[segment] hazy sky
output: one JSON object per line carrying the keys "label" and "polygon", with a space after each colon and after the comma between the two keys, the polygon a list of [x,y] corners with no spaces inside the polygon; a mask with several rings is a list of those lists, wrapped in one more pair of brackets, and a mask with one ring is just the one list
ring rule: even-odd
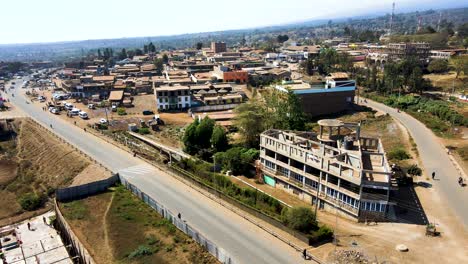
{"label": "hazy sky", "polygon": [[[368,14],[374,11],[391,11],[392,0],[234,0],[227,1],[217,0],[172,0],[168,1],[150,0],[40,0],[0,0],[0,44],[13,43],[44,42],[129,37],[167,35],[233,29],[248,28],[316,18],[322,18],[345,17],[358,14]],[[447,0],[443,1],[427,0],[398,0],[396,10],[423,10],[435,7],[439,7],[448,2],[452,5],[467,6],[468,0]]]}

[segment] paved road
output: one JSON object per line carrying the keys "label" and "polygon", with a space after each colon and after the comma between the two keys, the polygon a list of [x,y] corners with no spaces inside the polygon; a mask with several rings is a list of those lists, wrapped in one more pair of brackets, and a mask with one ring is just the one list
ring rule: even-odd
{"label": "paved road", "polygon": [[300,254],[285,244],[244,219],[176,180],[164,172],[134,157],[130,154],[82,130],[67,122],[58,118],[34,105],[26,103],[26,99],[18,93],[19,85],[17,85],[15,97],[8,96],[14,105],[20,108],[26,113],[47,126],[52,124],[53,131],[113,171],[122,173],[130,182],[175,213],[180,212],[186,221],[213,242],[230,253],[236,263],[303,263]]}
{"label": "paved road", "polygon": [[[420,156],[429,178],[432,171],[436,173],[436,180],[432,181],[433,185],[441,190],[442,195],[446,198],[451,207],[465,225],[465,229],[468,229],[468,187],[463,188],[459,186],[458,182],[459,174],[455,167],[450,160],[445,148],[440,142],[438,138],[423,124],[408,114],[401,112],[400,113],[395,109],[379,103],[368,100],[368,102],[363,104],[378,110],[388,113],[403,124],[409,131],[417,145]],[[436,219],[429,219],[430,222]]]}

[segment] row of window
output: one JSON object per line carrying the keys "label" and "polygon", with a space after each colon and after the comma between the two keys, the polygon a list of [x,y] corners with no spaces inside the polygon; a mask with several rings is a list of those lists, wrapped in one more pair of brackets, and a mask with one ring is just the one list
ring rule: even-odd
{"label": "row of window", "polygon": [[328,190],[326,191],[327,195],[336,199],[344,203],[357,209],[358,207],[359,209],[359,202],[358,200],[340,192],[328,187],[326,188]]}
{"label": "row of window", "polygon": [[265,167],[269,168],[270,169],[275,170],[275,164],[273,162],[266,160],[262,159],[262,163],[264,163]]}
{"label": "row of window", "polygon": [[[170,106],[168,105],[159,105],[158,109],[159,108],[161,110],[166,110],[170,109]],[[190,104],[186,103],[185,106],[183,104],[179,104],[178,103],[177,108],[189,108],[190,106]]]}
{"label": "row of window", "polygon": [[179,95],[177,96],[185,95],[189,95],[190,93],[190,91],[186,90],[182,91],[172,91],[168,92],[168,91],[161,92],[157,92],[157,95],[160,96],[172,96]]}
{"label": "row of window", "polygon": [[[159,98],[159,103],[164,103],[164,102],[168,103],[169,102],[169,98]],[[183,98],[184,97],[178,97],[178,102],[181,102]],[[189,96],[185,97],[185,101],[189,101],[189,97],[187,97]]]}
{"label": "row of window", "polygon": [[385,212],[386,206],[385,204],[382,204],[378,202],[361,202],[361,210],[371,211],[380,212]]}

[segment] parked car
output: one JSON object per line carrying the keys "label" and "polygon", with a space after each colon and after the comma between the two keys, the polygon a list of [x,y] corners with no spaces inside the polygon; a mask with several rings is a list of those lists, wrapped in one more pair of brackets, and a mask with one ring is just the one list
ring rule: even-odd
{"label": "parked car", "polygon": [[60,111],[56,108],[54,107],[49,107],[49,111],[54,114],[59,114]]}
{"label": "parked car", "polygon": [[155,113],[153,111],[149,110],[145,110],[141,113],[144,115],[152,115]]}
{"label": "parked car", "polygon": [[82,111],[80,109],[74,108],[73,109],[68,111],[68,115],[71,116],[75,116],[80,115],[78,114]]}
{"label": "parked car", "polygon": [[102,117],[99,121],[100,124],[107,124],[108,123],[107,119],[103,118]]}
{"label": "parked car", "polygon": [[88,104],[87,108],[88,107],[90,109],[95,109],[95,105],[93,104]]}
{"label": "parked car", "polygon": [[38,96],[38,100],[41,102],[45,102],[46,101],[46,97],[42,96]]}
{"label": "parked car", "polygon": [[78,114],[79,117],[83,119],[88,119],[88,114],[86,112],[82,111],[81,110]]}
{"label": "parked car", "polygon": [[116,105],[112,105],[111,110],[113,111],[111,112],[116,112],[117,110],[117,106]]}
{"label": "parked car", "polygon": [[64,108],[70,111],[71,110],[74,108],[73,104],[67,102],[64,104]]}

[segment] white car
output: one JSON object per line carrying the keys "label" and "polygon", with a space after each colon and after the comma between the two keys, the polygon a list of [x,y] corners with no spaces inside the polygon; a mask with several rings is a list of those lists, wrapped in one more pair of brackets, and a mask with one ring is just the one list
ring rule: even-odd
{"label": "white car", "polygon": [[59,110],[58,109],[54,107],[50,107],[49,110],[51,113],[55,114],[59,114]]}
{"label": "white car", "polygon": [[47,99],[43,96],[39,96],[38,99],[40,102],[45,102],[46,100]]}
{"label": "white car", "polygon": [[95,105],[93,104],[88,104],[87,108],[88,107],[90,109],[95,109]]}
{"label": "white car", "polygon": [[79,117],[83,119],[88,119],[88,114],[86,112],[82,111],[81,110],[78,114]]}
{"label": "white car", "polygon": [[102,117],[99,121],[100,124],[107,124],[108,123],[107,119],[103,118]]}
{"label": "white car", "polygon": [[78,114],[82,111],[80,109],[74,108],[72,109],[68,112],[70,116],[75,116],[80,115]]}
{"label": "white car", "polygon": [[74,107],[73,104],[67,102],[64,104],[64,108],[68,110],[73,110]]}

